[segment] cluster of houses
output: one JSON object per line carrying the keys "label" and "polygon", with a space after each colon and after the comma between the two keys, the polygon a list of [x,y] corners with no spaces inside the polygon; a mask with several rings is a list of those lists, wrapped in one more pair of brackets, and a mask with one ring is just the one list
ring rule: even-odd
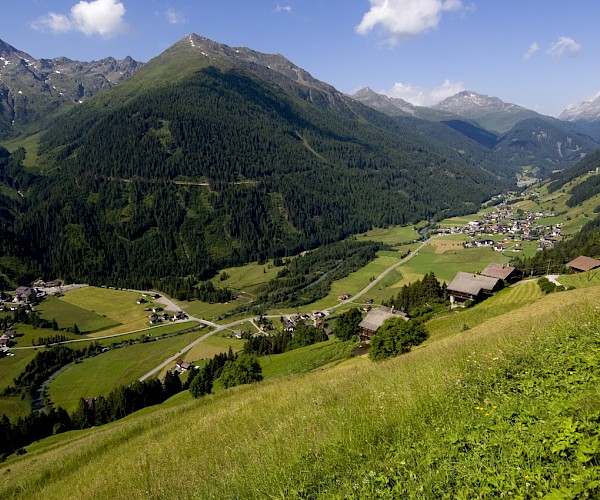
{"label": "cluster of houses", "polygon": [[9,352],[12,340],[16,337],[16,332],[12,329],[6,329],[0,338],[0,353],[10,356],[14,356],[15,355]]}
{"label": "cluster of houses", "polygon": [[[493,211],[485,215],[479,220],[472,221],[462,227],[449,227],[437,229],[439,234],[463,234],[474,239],[465,246],[488,246],[499,252],[507,250],[518,252],[522,251],[521,241],[537,242],[537,249],[541,250],[552,246],[563,237],[561,233],[562,224],[558,223],[554,225],[536,223],[540,219],[556,216],[554,212],[530,212],[526,210],[518,209],[516,213],[511,206],[500,205]],[[488,235],[505,236],[499,240],[484,237]]]}
{"label": "cluster of houses", "polygon": [[[330,313],[327,311],[312,311],[310,315],[306,314],[291,316],[284,319],[283,330],[291,333],[295,332],[298,324],[302,321],[309,326],[314,326],[318,328],[325,328],[325,322],[324,318]],[[334,332],[332,331],[326,331],[327,334]]]}

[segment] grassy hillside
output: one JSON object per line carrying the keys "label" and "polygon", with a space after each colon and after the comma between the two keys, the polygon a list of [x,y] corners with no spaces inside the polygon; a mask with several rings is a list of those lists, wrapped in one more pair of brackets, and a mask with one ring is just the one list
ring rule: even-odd
{"label": "grassy hillside", "polygon": [[[240,387],[198,400],[176,401],[100,428],[59,435],[29,447],[26,455],[10,459],[0,470],[0,496],[36,498],[108,497],[153,498],[195,497],[204,498],[480,498],[510,494],[518,497],[537,497],[554,492],[554,498],[596,497],[600,474],[598,436],[600,314],[594,306],[600,297],[600,286],[549,295],[534,301],[518,310],[483,320],[468,330],[428,344],[408,354],[381,364],[355,358],[328,370]],[[108,474],[118,468],[119,475]]]}

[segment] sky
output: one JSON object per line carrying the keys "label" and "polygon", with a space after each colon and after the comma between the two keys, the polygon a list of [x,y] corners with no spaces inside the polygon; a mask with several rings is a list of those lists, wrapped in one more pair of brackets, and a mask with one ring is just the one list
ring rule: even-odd
{"label": "sky", "polygon": [[502,99],[555,117],[564,109],[600,93],[600,2],[595,0],[80,0],[1,0],[0,39],[38,59],[65,56],[73,60],[89,61],[111,56],[121,59],[128,55],[139,61],[147,61],[192,32],[230,46],[244,46],[261,52],[281,54],[316,77],[349,94],[364,87],[420,105],[432,105],[461,90],[470,90]]}

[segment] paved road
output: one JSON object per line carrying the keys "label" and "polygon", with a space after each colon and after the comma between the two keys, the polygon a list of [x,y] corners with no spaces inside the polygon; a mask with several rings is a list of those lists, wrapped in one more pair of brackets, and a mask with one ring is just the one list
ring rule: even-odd
{"label": "paved road", "polygon": [[353,302],[365,294],[381,281],[386,276],[392,271],[401,265],[407,262],[413,258],[418,252],[420,250],[427,245],[429,240],[424,242],[412,252],[401,260],[388,268],[384,271],[375,279],[371,282],[363,289],[353,296],[335,305],[329,309],[331,310],[339,307],[345,304],[351,303]]}

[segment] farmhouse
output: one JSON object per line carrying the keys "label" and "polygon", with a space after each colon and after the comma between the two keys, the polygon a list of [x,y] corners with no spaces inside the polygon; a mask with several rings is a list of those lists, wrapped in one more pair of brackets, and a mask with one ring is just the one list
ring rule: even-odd
{"label": "farmhouse", "polygon": [[566,267],[570,269],[572,273],[589,271],[596,268],[600,267],[600,261],[586,256],[580,256],[575,259],[567,263]]}
{"label": "farmhouse", "polygon": [[16,302],[32,303],[36,302],[37,296],[35,289],[25,286],[21,286],[16,289],[15,296],[13,302],[18,303]]}
{"label": "farmhouse", "polygon": [[520,272],[516,268],[509,266],[505,264],[498,264],[492,263],[487,266],[480,274],[488,277],[495,278],[512,283],[520,280],[522,276]]}
{"label": "farmhouse", "polygon": [[502,279],[463,272],[459,272],[447,287],[450,297],[451,305],[460,304],[468,300],[477,301],[489,297],[502,288],[503,284]]}
{"label": "farmhouse", "polygon": [[360,341],[369,341],[386,320],[392,317],[398,317],[408,321],[408,317],[406,313],[383,306],[373,310],[370,310],[365,318],[358,324]]}

